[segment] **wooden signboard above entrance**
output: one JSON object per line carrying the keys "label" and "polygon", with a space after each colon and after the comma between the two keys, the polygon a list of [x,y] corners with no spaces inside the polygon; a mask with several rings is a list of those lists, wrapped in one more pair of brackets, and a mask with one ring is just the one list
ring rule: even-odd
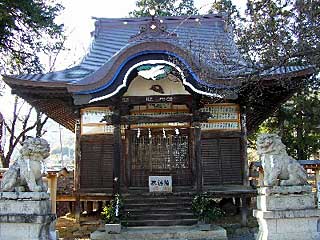
{"label": "wooden signboard above entrance", "polygon": [[212,115],[211,116],[206,123],[201,123],[201,129],[204,130],[233,130],[238,131],[241,129],[240,126],[240,109],[239,105],[235,104],[208,104],[200,110],[203,112],[208,112]]}

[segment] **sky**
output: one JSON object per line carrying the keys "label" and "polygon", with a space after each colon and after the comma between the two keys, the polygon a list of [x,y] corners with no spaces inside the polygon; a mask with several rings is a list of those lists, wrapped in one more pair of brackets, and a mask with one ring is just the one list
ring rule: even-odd
{"label": "sky", "polygon": [[[90,32],[94,30],[94,21],[91,17],[99,17],[114,18],[129,17],[129,12],[136,8],[136,0],[120,0],[116,1],[98,0],[61,0],[62,5],[64,5],[65,9],[63,13],[58,18],[58,23],[64,23],[68,40],[66,43],[66,47],[72,50],[72,53],[69,52],[66,57],[62,56],[60,58],[60,62],[64,62],[64,64],[58,64],[56,69],[60,70],[73,64],[80,61],[87,51],[90,44]],[[194,0],[195,5],[199,11],[200,14],[206,14],[210,8],[211,5],[214,0]],[[244,8],[246,0],[233,0],[234,3],[241,8]],[[75,55],[79,53],[79,56]]]}

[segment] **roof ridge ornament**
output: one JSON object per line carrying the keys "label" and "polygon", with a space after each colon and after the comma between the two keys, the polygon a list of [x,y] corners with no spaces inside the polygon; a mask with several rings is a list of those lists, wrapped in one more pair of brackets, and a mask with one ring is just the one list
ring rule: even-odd
{"label": "roof ridge ornament", "polygon": [[155,10],[151,9],[150,10],[151,20],[145,24],[141,24],[139,27],[140,32],[137,34],[132,36],[129,40],[129,42],[146,39],[164,38],[168,38],[177,37],[177,33],[171,33],[167,31],[167,26],[163,21],[162,19],[155,19]]}

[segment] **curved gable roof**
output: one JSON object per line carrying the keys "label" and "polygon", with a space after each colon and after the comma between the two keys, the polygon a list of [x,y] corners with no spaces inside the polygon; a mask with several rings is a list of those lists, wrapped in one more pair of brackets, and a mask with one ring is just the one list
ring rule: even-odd
{"label": "curved gable roof", "polygon": [[[146,35],[145,38],[139,38],[139,34],[141,27],[151,22],[150,18],[122,18],[118,19],[98,18],[97,17],[93,34],[93,41],[89,52],[83,59],[80,64],[71,68],[60,71],[52,72],[44,74],[32,74],[15,76],[15,80],[24,80],[31,81],[30,83],[38,86],[50,84],[69,87],[71,93],[81,91],[81,87],[92,83],[94,87],[100,84],[93,84],[99,82],[104,77],[100,73],[108,70],[112,66],[122,53],[144,42],[153,42],[155,47],[160,42],[167,43],[177,48],[179,55],[182,49],[187,53],[189,58],[196,64],[191,64],[195,73],[204,81],[210,83],[211,80],[202,78],[200,70],[207,69],[214,73],[216,79],[223,78],[227,78],[231,73],[238,72],[242,69],[234,69],[235,63],[239,66],[246,66],[239,53],[231,35],[226,26],[224,19],[219,15],[204,15],[206,16],[180,17],[170,17],[156,18],[165,26],[167,35],[156,34]],[[119,61],[117,66],[112,67],[120,67]],[[156,48],[152,50],[160,50]]]}

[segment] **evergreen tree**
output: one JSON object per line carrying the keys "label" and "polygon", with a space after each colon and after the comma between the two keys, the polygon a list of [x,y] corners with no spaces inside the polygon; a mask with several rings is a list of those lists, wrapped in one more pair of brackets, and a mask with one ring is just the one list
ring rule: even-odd
{"label": "evergreen tree", "polygon": [[216,0],[212,7],[212,11],[223,11],[227,13],[229,23],[233,25],[236,42],[246,60],[256,66],[260,66],[262,70],[275,66],[301,65],[308,66],[314,66],[316,73],[310,79],[306,79],[305,88],[293,96],[290,100],[280,107],[274,115],[261,125],[259,130],[251,136],[251,141],[255,139],[256,133],[263,131],[278,132],[282,137],[284,142],[288,147],[289,152],[298,159],[308,159],[320,149],[320,96],[318,91],[319,87],[320,53],[320,5],[318,1],[310,0],[247,0],[247,8],[245,12],[245,16],[240,16],[239,12],[230,0]]}
{"label": "evergreen tree", "polygon": [[153,8],[156,12],[156,16],[171,16],[190,15],[194,15],[198,13],[198,12],[194,5],[194,0],[138,0],[136,3],[137,9],[130,12],[130,15],[134,17],[150,16],[149,10]]}
{"label": "evergreen tree", "polygon": [[39,72],[42,70],[39,60],[39,53],[47,54],[62,48],[63,38],[62,31],[63,25],[56,24],[54,20],[62,9],[62,6],[50,0],[0,0],[0,71],[3,73],[13,74],[25,72]]}
{"label": "evergreen tree", "polygon": [[[42,72],[42,67],[39,60],[40,54],[53,55],[62,49],[64,40],[63,31],[63,25],[55,23],[55,18],[63,8],[60,4],[55,3],[55,0],[0,0],[0,74],[22,74],[38,72]],[[34,122],[30,120],[34,107],[30,107],[26,115],[20,113],[25,101],[19,101],[19,97],[15,97],[12,119],[8,116],[4,116],[4,120],[0,122],[0,127],[4,126],[8,134],[8,150],[5,154],[1,145],[0,148],[0,161],[3,167],[8,167],[13,152],[17,145],[21,143],[32,129],[36,129],[36,135],[40,137],[43,133],[43,127],[48,118],[38,111],[36,113],[38,119]],[[0,98],[3,84],[0,78]]]}

